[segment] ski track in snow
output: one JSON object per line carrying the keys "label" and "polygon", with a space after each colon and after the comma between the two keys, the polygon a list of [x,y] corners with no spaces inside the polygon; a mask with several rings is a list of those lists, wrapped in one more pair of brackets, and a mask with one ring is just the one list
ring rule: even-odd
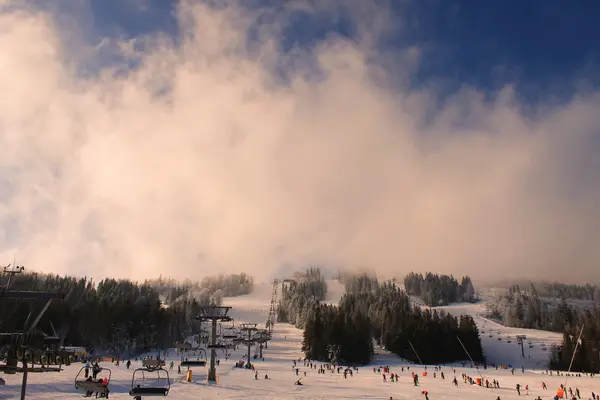
{"label": "ski track in snow", "polygon": [[[293,385],[298,378],[292,368],[292,360],[301,357],[302,332],[289,324],[275,324],[273,339],[264,351],[265,361],[255,361],[260,379],[255,380],[253,371],[233,367],[246,351],[240,347],[228,361],[222,359],[217,371],[218,384],[207,384],[207,368],[193,368],[193,383],[182,382],[184,376],[170,370],[172,383],[168,398],[177,400],[206,399],[386,399],[423,399],[422,390],[427,390],[431,400],[461,399],[465,400],[496,399],[499,395],[502,400],[524,398],[516,393],[515,384],[529,385],[529,395],[524,397],[551,399],[557,387],[565,381],[565,377],[549,376],[541,373],[551,353],[551,344],[560,343],[561,335],[549,332],[504,327],[481,316],[484,304],[456,304],[433,309],[442,309],[454,315],[471,314],[479,328],[485,355],[490,363],[511,364],[517,369],[514,376],[507,370],[462,368],[460,363],[455,364],[459,387],[452,386],[452,366],[442,367],[447,379],[433,378],[433,367],[429,367],[427,377],[420,376],[420,387],[414,387],[408,370],[401,371],[402,366],[409,366],[421,375],[424,367],[411,364],[384,350],[378,348],[372,366],[363,367],[352,377],[344,379],[342,374],[327,372],[324,376],[297,363],[301,377],[306,370],[308,375],[302,378],[303,386]],[[27,400],[82,399],[84,394],[74,389],[74,379],[83,364],[77,363],[67,367],[59,373],[29,374]],[[229,314],[239,322],[252,322],[264,326],[268,313],[272,288],[271,284],[259,284],[250,295],[224,299],[224,304],[233,307]],[[132,399],[128,394],[134,368],[142,365],[132,361],[132,370],[127,370],[123,362],[118,368],[110,363],[101,363],[112,370],[110,399]],[[600,377],[570,377],[567,386],[579,387],[583,399],[591,398],[591,392],[600,392]],[[19,399],[22,374],[3,376],[7,384],[0,387],[0,399]],[[502,389],[490,389],[464,384],[460,377],[464,373],[475,378],[481,374],[489,379],[498,379]],[[381,374],[373,373],[373,367],[390,365],[391,371],[400,375],[400,383],[383,383]],[[326,303],[335,304],[343,292],[343,286],[336,281],[330,281]],[[518,333],[526,335],[525,346],[526,358],[522,358],[515,337]],[[180,361],[173,349],[168,360]],[[544,392],[540,386],[544,380],[550,389]],[[546,351],[541,350],[542,343],[548,347]],[[524,365],[526,370],[523,375],[520,370]],[[506,343],[510,335],[512,343]],[[264,379],[265,374],[269,375],[269,380]],[[534,348],[529,348],[530,341]]]}

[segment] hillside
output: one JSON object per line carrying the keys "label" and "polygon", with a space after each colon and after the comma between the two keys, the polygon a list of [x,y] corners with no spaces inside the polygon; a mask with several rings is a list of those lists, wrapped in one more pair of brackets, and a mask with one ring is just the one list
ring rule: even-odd
{"label": "hillside", "polygon": [[[524,365],[527,369],[523,375],[519,370],[514,376],[508,370],[456,368],[459,386],[455,387],[450,383],[454,375],[451,366],[444,367],[445,380],[433,377],[433,367],[429,367],[429,376],[420,378],[420,387],[414,387],[410,374],[406,369],[410,364],[379,348],[372,366],[363,367],[345,380],[342,374],[334,373],[319,374],[299,363],[300,376],[307,371],[307,376],[302,378],[303,386],[293,385],[298,378],[292,369],[292,360],[302,357],[300,350],[302,339],[302,332],[288,324],[275,325],[274,337],[264,352],[265,361],[256,361],[259,379],[255,380],[252,371],[234,368],[235,361],[241,360],[245,349],[239,349],[227,362],[222,358],[218,368],[219,384],[213,385],[206,384],[206,369],[201,368],[193,370],[194,384],[181,383],[183,375],[178,375],[176,369],[170,372],[173,381],[169,398],[181,400],[204,399],[387,399],[422,399],[421,390],[428,390],[431,399],[456,399],[467,400],[494,399],[499,395],[503,400],[519,398],[514,390],[515,384],[530,385],[530,395],[550,398],[557,386],[565,382],[565,377],[547,376],[540,371],[529,369],[542,367],[549,353],[541,350],[542,342],[547,345],[558,340],[558,336],[544,332],[505,328],[491,322],[479,316],[482,304],[458,304],[439,308],[454,314],[467,313],[473,315],[482,331],[484,351],[490,362],[502,364]],[[76,364],[65,368],[64,372],[53,374],[29,374],[28,399],[42,400],[63,399],[67,400],[80,399],[83,395],[74,390],[74,379],[82,365]],[[224,303],[233,307],[231,314],[239,321],[264,323],[268,311],[272,286],[268,284],[256,284],[253,294],[232,298],[226,298]],[[132,372],[123,365],[117,367],[109,363],[102,364],[112,369],[111,399],[130,399],[127,393],[131,385]],[[0,399],[17,399],[20,388],[21,375],[4,375],[7,385],[0,388]],[[570,378],[568,385],[580,388],[585,399],[590,396],[591,391],[600,392],[600,380],[596,378]],[[480,373],[490,380],[498,379],[502,389],[489,389],[465,384],[460,378],[463,373],[476,378]],[[516,342],[507,343],[507,337],[525,333],[532,340],[533,348],[526,347],[526,360],[520,358]],[[399,374],[399,383],[383,383],[381,374],[372,370],[379,365],[389,365],[392,372]],[[333,303],[342,292],[332,281],[327,301]],[[550,390],[544,392],[540,388],[541,381],[546,381]],[[412,365],[411,371],[424,372],[424,367]],[[169,360],[179,361],[172,350]],[[269,380],[264,379],[265,374],[269,376]]]}

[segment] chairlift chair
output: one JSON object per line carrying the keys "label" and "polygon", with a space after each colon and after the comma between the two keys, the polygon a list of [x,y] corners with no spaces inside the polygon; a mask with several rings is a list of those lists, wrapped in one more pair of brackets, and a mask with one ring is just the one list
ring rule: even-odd
{"label": "chairlift chair", "polygon": [[204,360],[200,360],[199,358],[195,360],[188,360],[187,357],[184,361],[184,353],[188,352],[191,350],[186,350],[182,351],[181,355],[182,357],[180,364],[183,367],[202,367],[206,366],[206,361],[207,357],[206,350],[201,347],[197,347],[199,348],[190,349],[194,351],[201,351],[200,358],[204,356]]}
{"label": "chairlift chair", "polygon": [[160,359],[143,359],[142,362],[143,367],[148,369],[151,370],[159,369],[164,366],[165,366],[165,361]]}
{"label": "chairlift chair", "polygon": [[[133,397],[152,397],[167,396],[170,390],[170,378],[167,370],[161,367],[155,368],[150,368],[146,367],[137,369],[133,371],[131,389],[128,394]],[[158,385],[154,386],[149,386],[141,387],[140,385],[136,385],[136,373],[141,372],[157,372],[158,378],[159,383],[160,381],[160,372],[162,371],[166,374],[166,378],[167,386],[161,386]]]}
{"label": "chairlift chair", "polygon": [[86,368],[85,366],[80,369],[75,379],[75,390],[84,390],[87,392],[92,392],[98,394],[107,395],[109,392],[109,386],[112,374],[111,370],[107,368],[101,367],[99,372],[108,371],[107,382],[108,382],[107,386],[96,380],[92,380],[80,379],[79,378],[82,373]]}

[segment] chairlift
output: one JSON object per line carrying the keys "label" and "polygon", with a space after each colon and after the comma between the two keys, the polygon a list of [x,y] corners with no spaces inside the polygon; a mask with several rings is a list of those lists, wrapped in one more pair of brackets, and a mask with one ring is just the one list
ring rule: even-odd
{"label": "chairlift", "polygon": [[[192,367],[205,366],[207,357],[205,348],[200,347],[181,351],[181,358],[180,365],[183,367]],[[194,352],[199,351],[201,355],[195,360],[188,360],[187,356],[184,360],[184,353],[188,353],[193,350]],[[204,358],[204,360],[200,360],[200,358]]]}
{"label": "chairlift", "polygon": [[[167,396],[170,389],[170,378],[167,370],[166,370],[161,367],[154,368],[150,367],[146,367],[142,368],[138,368],[133,372],[131,388],[129,395],[137,398]],[[153,386],[151,385],[142,387],[140,384],[136,385],[136,373],[142,372],[143,380],[145,380],[144,372],[156,372],[158,384]],[[161,379],[161,370],[166,376],[166,382],[166,386],[161,386],[160,383],[164,378]]]}
{"label": "chairlift", "polygon": [[101,395],[108,396],[109,390],[109,386],[112,372],[109,368],[100,367],[100,373],[104,371],[108,371],[107,382],[105,386],[100,379],[100,381],[91,379],[91,376],[86,379],[79,379],[80,376],[86,368],[85,366],[80,369],[75,379],[75,390],[83,390]]}
{"label": "chairlift", "polygon": [[202,367],[206,366],[207,361],[205,360],[186,360],[184,361],[183,361],[179,364],[183,367]]}
{"label": "chairlift", "polygon": [[223,349],[227,348],[227,346],[222,344],[216,344],[214,345],[207,345],[206,347],[209,349],[215,349],[215,350],[219,349]]}
{"label": "chairlift", "polygon": [[147,368],[151,370],[159,369],[165,366],[165,361],[161,359],[144,359],[143,361],[142,359],[142,364],[143,368]]}

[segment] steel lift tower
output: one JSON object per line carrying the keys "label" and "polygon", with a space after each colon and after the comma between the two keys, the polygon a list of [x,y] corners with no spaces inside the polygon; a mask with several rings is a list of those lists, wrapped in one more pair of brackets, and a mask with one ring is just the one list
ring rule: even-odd
{"label": "steel lift tower", "polygon": [[244,342],[247,346],[247,362],[250,367],[251,364],[251,348],[252,344],[256,343],[255,339],[253,336],[258,329],[256,328],[257,324],[244,323],[240,325],[240,331],[247,334],[247,338],[244,339]]}
{"label": "steel lift tower", "polygon": [[231,308],[227,306],[201,306],[199,312],[198,320],[203,321],[212,321],[211,344],[206,347],[211,349],[210,369],[209,367],[208,381],[216,383],[216,349],[223,346],[217,344],[217,321],[230,321],[232,317],[228,317],[227,314]]}
{"label": "steel lift tower", "polygon": [[[60,300],[64,298],[63,293],[11,290],[11,285],[14,277],[24,271],[24,266],[13,266],[9,265],[3,267],[2,273],[8,276],[7,286],[0,288],[0,302],[14,300],[15,304],[21,301],[28,301],[33,309],[34,302],[45,302],[45,304],[33,319],[34,313],[30,312],[21,329],[17,329],[6,326],[6,322],[0,314],[0,355],[5,353],[4,363],[0,363],[0,370],[7,374],[23,373],[21,392],[21,400],[25,400],[28,373],[60,372],[62,364],[70,364],[72,357],[59,349],[60,338],[55,335],[51,336],[46,334],[37,328],[38,324],[53,300]],[[22,362],[22,367],[18,367],[18,362]],[[34,366],[40,364],[39,368]]]}

